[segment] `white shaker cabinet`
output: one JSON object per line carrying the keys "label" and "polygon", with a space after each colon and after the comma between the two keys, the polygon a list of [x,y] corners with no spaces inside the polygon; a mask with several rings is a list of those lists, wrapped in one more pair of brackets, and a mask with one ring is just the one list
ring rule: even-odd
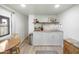
{"label": "white shaker cabinet", "polygon": [[59,45],[63,46],[63,32],[61,31],[46,31],[48,32],[40,31],[39,32],[37,31],[35,32],[33,32],[33,34],[32,45]]}

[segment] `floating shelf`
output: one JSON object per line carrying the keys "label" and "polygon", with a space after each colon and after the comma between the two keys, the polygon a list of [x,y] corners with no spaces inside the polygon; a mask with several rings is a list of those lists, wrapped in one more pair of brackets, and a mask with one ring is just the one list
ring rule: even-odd
{"label": "floating shelf", "polygon": [[59,24],[59,22],[39,22],[37,23],[33,23],[36,24]]}

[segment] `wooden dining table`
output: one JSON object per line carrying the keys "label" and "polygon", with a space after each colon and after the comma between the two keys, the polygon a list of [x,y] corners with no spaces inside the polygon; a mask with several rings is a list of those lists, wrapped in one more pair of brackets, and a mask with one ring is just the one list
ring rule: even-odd
{"label": "wooden dining table", "polygon": [[6,53],[4,52],[9,51],[18,45],[20,42],[17,37],[12,39],[7,39],[3,41],[0,42],[0,53]]}

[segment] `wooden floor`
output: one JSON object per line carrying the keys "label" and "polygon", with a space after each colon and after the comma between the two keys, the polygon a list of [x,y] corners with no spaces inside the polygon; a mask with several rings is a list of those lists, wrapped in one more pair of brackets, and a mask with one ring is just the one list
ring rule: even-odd
{"label": "wooden floor", "polygon": [[25,41],[20,48],[20,54],[36,54],[36,51],[55,51],[59,54],[62,54],[63,53],[62,49],[58,46],[33,46],[29,44]]}

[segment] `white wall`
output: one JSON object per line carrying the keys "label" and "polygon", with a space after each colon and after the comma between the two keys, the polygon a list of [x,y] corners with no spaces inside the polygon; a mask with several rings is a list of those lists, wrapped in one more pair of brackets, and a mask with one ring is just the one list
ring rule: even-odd
{"label": "white wall", "polygon": [[[2,15],[6,16],[10,18],[10,29],[11,27],[11,12],[7,11],[1,7],[0,8],[0,15]],[[11,33],[9,35],[2,37],[0,37],[0,40],[2,40],[6,38],[9,38],[11,35]],[[9,31],[11,32],[11,30]]]}
{"label": "white wall", "polygon": [[5,8],[0,8],[0,15],[4,15],[5,16],[10,17],[11,28],[10,26],[11,30],[10,35],[8,35],[4,37],[0,37],[0,41],[1,40],[8,38],[7,39],[11,36],[11,33],[18,33],[21,39],[22,42],[23,40],[26,36],[27,34],[28,36],[28,17],[17,12],[14,13],[16,14],[12,14],[12,20],[11,17],[11,12],[8,12],[10,11],[3,9]]}
{"label": "white wall", "polygon": [[[49,21],[48,18],[51,17],[51,16],[56,18],[56,15],[36,15],[30,14],[28,17],[28,28],[29,26],[28,31],[29,35],[31,33],[33,33],[34,29],[34,24],[33,23],[34,21],[32,20],[37,19],[41,22],[48,22]],[[48,30],[50,29],[48,27],[50,26],[48,25],[45,26],[47,27],[43,26],[46,28],[48,28]],[[51,25],[50,28],[51,30]]]}
{"label": "white wall", "polygon": [[26,39],[25,38],[28,34],[28,17],[20,14],[21,13],[15,12],[16,13],[12,15],[12,33],[18,33],[21,39],[22,42],[24,40],[22,39]]}
{"label": "white wall", "polygon": [[33,33],[34,29],[34,27],[33,20],[35,16],[33,15],[28,15],[28,34],[29,34]]}
{"label": "white wall", "polygon": [[77,5],[73,7],[58,15],[58,16],[60,19],[60,21],[63,26],[62,25],[63,29],[62,29],[64,32],[64,38],[71,38],[79,41],[79,5]]}

